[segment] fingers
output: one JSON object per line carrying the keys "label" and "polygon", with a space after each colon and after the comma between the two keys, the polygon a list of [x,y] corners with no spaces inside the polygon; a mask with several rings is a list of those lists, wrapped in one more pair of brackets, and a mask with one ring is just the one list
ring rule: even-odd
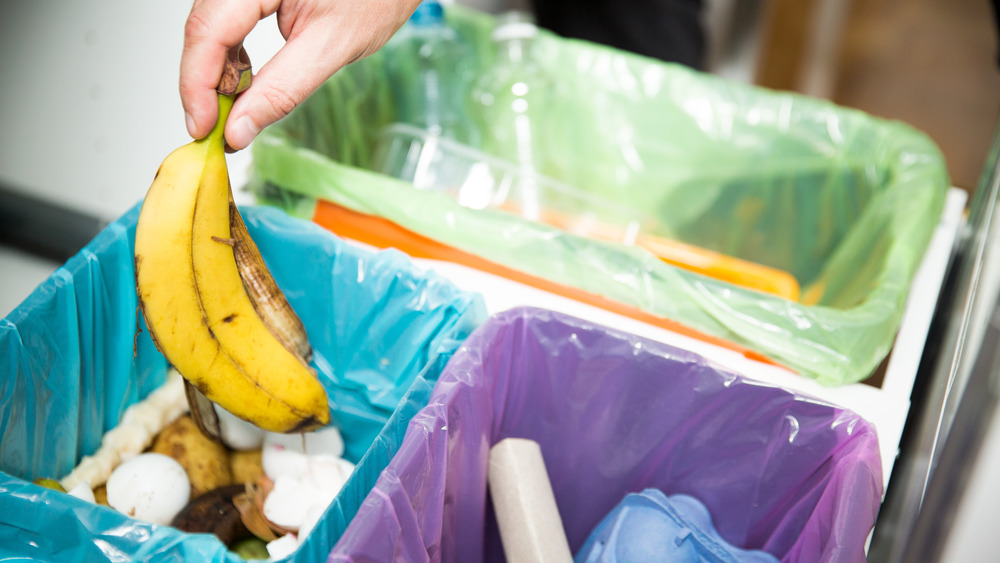
{"label": "fingers", "polygon": [[253,85],[239,97],[230,115],[225,134],[228,145],[237,151],[245,148],[263,128],[277,121],[289,113],[355,55],[346,53],[332,38],[328,30],[320,23],[311,26],[299,34],[290,36],[288,41],[254,77]]}
{"label": "fingers", "polygon": [[197,139],[207,135],[217,119],[216,88],[227,50],[240,43],[261,19],[277,12],[279,28],[287,42],[255,76],[251,87],[238,98],[228,120],[225,135],[228,145],[235,150],[244,149],[256,136],[260,130],[285,116],[343,66],[380,48],[413,12],[420,0],[196,0],[185,29],[185,43],[181,66],[181,96],[188,122],[189,133]]}
{"label": "fingers", "polygon": [[280,0],[253,0],[248,7],[247,1],[207,0],[195,0],[185,26],[185,35],[180,67],[180,93],[188,131],[193,138],[201,138],[208,134],[218,117],[218,106],[216,91],[228,49],[241,43],[260,19],[269,15],[277,9]]}

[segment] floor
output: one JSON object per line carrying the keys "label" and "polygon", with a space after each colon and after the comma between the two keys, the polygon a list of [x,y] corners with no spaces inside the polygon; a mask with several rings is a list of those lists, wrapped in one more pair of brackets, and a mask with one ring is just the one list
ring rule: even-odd
{"label": "floor", "polygon": [[843,33],[832,97],[836,103],[861,109],[876,116],[901,120],[928,134],[942,150],[954,185],[973,191],[978,183],[992,136],[1000,120],[1000,54],[996,24],[989,0],[866,0],[852,2]]}
{"label": "floor", "polygon": [[1000,52],[997,27],[990,0],[953,0],[947,3],[934,0],[767,0],[754,82],[765,87],[793,91],[829,99],[841,105],[860,109],[874,116],[900,120],[928,134],[943,152],[953,185],[975,191],[1000,111]]}

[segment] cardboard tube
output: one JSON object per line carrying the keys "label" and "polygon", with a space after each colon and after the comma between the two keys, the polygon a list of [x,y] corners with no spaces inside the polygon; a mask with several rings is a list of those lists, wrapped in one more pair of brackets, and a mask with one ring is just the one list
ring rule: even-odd
{"label": "cardboard tube", "polygon": [[508,438],[497,443],[491,448],[489,460],[488,482],[503,546],[507,560],[513,563],[571,563],[573,559],[538,443],[528,439]]}

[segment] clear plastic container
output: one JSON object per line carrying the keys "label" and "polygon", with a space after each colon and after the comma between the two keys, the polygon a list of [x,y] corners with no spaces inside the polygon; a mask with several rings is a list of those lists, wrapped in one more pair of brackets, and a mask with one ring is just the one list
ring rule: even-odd
{"label": "clear plastic container", "polygon": [[[371,154],[380,131],[398,118],[384,80],[387,53],[381,51],[342,70],[281,122],[264,130],[253,146],[253,189],[263,200],[310,215],[323,201],[386,220],[415,234],[528,275],[627,305],[650,317],[683,324],[719,338],[735,341],[826,385],[842,385],[867,379],[885,358],[896,337],[915,273],[942,215],[949,179],[942,154],[928,137],[897,121],[887,121],[819,100],[735,84],[681,67],[586,42],[564,39],[541,28],[533,43],[532,56],[557,80],[551,103],[542,173],[581,190],[654,216],[663,229],[644,231],[794,274],[809,298],[798,302],[693,275],[624,246],[618,248],[534,225],[517,216],[466,208],[438,193],[415,190],[388,176],[371,173]],[[457,5],[448,6],[448,22],[476,47],[481,72],[492,60],[490,37],[498,19]],[[299,198],[270,196],[272,185]]]}
{"label": "clear plastic container", "polygon": [[442,192],[455,198],[461,206],[476,209],[497,209],[547,224],[579,236],[643,248],[667,263],[745,287],[778,295],[793,300],[798,300],[800,291],[798,281],[787,272],[655,235],[658,225],[653,217],[536,173],[527,168],[407,124],[395,123],[381,131],[374,159],[380,172],[410,182],[418,189]]}
{"label": "clear plastic container", "polygon": [[543,188],[532,183],[535,174],[545,174],[545,164],[540,160],[545,153],[541,148],[546,141],[545,128],[549,122],[547,108],[554,86],[552,78],[530,54],[539,31],[530,15],[520,12],[510,12],[501,16],[491,36],[496,52],[496,57],[492,65],[484,70],[471,91],[473,112],[481,119],[479,127],[483,133],[483,150],[512,163],[522,170],[521,201],[525,215],[535,219],[542,204],[536,192]]}
{"label": "clear plastic container", "polygon": [[[406,23],[386,45],[389,83],[400,121],[425,129],[431,134],[443,136],[475,146],[479,144],[481,135],[468,110],[468,92],[474,77],[474,53],[470,44],[453,28],[446,24],[442,4],[433,0],[424,0]],[[409,76],[410,66],[415,60],[417,75],[416,83],[398,79]],[[405,56],[391,56],[394,51],[405,51]],[[403,64],[405,69],[395,68]]]}
{"label": "clear plastic container", "polygon": [[412,183],[417,189],[438,191],[452,195],[462,206],[477,209],[500,209],[535,220],[557,223],[561,229],[577,234],[634,245],[643,219],[652,222],[651,218],[635,217],[632,211],[526,169],[510,162],[449,139],[436,136],[409,124],[397,123],[382,130],[375,157],[380,172]]}

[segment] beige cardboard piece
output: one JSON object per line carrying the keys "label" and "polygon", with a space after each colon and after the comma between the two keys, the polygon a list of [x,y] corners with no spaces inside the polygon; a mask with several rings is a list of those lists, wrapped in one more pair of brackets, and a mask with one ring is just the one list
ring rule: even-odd
{"label": "beige cardboard piece", "polygon": [[572,557],[538,442],[520,438],[508,438],[495,444],[490,451],[488,478],[490,492],[506,557],[511,563],[572,563]]}

